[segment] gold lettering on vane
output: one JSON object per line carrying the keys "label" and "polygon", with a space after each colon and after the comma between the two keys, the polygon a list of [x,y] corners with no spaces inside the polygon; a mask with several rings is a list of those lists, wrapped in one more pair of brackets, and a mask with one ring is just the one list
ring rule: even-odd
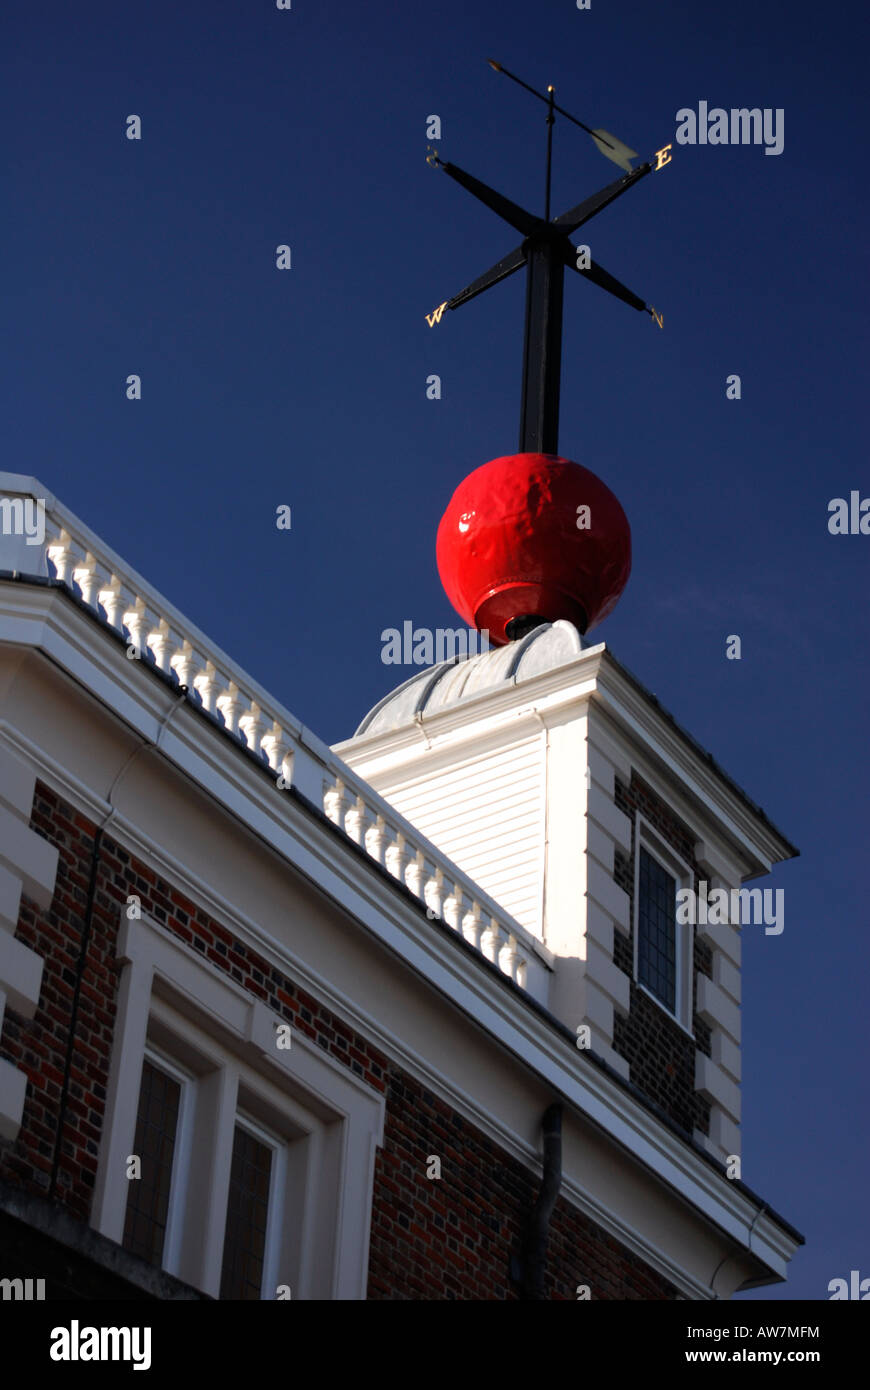
{"label": "gold lettering on vane", "polygon": [[656,163],[655,170],[658,171],[668,163],[672,161],[672,157],[666,152],[673,148],[671,143],[661,149],[655,152]]}
{"label": "gold lettering on vane", "polygon": [[440,322],[444,311],[447,306],[447,300],[435,309],[432,313],[425,316],[430,327]]}

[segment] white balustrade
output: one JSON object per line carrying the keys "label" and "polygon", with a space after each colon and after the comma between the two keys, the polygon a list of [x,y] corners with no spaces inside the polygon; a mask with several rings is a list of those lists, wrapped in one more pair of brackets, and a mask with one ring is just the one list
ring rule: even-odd
{"label": "white balustrade", "polygon": [[[328,819],[414,895],[433,917],[438,917],[524,989],[533,965],[536,992],[546,1003],[548,956],[513,919],[406,822],[367,785],[246,676],[171,605],[124,566],[124,562],[59,503],[45,508],[45,552],[58,579],[74,588],[98,618],[137,647],[143,655],[149,649],[160,672],[170,673],[198,699],[204,711],[219,713],[228,734],[243,737],[248,747],[267,761],[270,769],[321,807]],[[15,493],[16,475],[5,474],[6,490]]]}

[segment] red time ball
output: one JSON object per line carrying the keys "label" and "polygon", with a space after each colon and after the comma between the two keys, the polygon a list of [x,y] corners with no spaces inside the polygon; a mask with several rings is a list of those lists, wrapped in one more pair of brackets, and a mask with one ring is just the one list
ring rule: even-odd
{"label": "red time ball", "polygon": [[439,573],[448,598],[466,623],[488,631],[494,646],[506,644],[542,622],[568,619],[582,634],[612,611],[628,580],[631,566],[631,537],[629,523],[617,498],[597,476],[574,461],[551,455],[526,453],[497,458],[472,471],[457,488],[439,524],[436,548]]}

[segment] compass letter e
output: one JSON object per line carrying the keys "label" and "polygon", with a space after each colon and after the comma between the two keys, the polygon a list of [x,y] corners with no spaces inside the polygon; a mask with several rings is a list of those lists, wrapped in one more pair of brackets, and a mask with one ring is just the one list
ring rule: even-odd
{"label": "compass letter e", "polygon": [[668,163],[672,161],[672,156],[666,153],[672,148],[672,144],[669,144],[655,152],[656,163],[655,170],[658,171]]}

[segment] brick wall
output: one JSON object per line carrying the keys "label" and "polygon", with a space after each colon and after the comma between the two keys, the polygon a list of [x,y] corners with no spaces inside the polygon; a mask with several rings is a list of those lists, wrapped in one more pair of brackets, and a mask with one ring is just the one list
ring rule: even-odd
{"label": "brick wall", "polygon": [[710,1056],[710,1029],[695,1013],[698,973],[712,977],[712,952],[706,944],[695,940],[693,967],[693,1040],[634,980],[634,903],[636,815],[637,811],[691,868],[696,893],[702,874],[694,858],[695,836],[633,770],[630,787],[617,780],[615,786],[615,803],[632,821],[632,845],[630,854],[615,853],[614,878],[631,899],[629,936],[615,933],[614,963],[630,977],[630,1011],[628,1017],[615,1017],[613,1049],[629,1062],[631,1081],[690,1136],[695,1128],[708,1135],[710,1106],[694,1089],[696,1049]]}
{"label": "brick wall", "polygon": [[[527,1170],[214,919],[107,836],[100,841],[90,933],[81,981],[56,1197],[81,1221],[89,1218],[104,1113],[119,973],[115,958],[120,909],[130,893],[139,895],[143,912],[199,952],[386,1097],[385,1141],[376,1161],[369,1280],[369,1299],[513,1299],[507,1271],[537,1186]],[[36,786],[32,828],[58,847],[60,858],[54,902],[46,913],[24,899],[16,935],[45,958],[44,986],[34,1020],[21,1020],[7,1008],[0,1053],[27,1072],[29,1083],[22,1127],[15,1144],[0,1150],[0,1177],[42,1195],[49,1187],[78,964],[82,943],[97,828],[42,784]],[[673,1299],[677,1291],[662,1277],[560,1198],[552,1219],[548,1265],[548,1297],[574,1300],[578,1283],[589,1284],[592,1298]],[[442,1178],[426,1178],[428,1156],[441,1158]]]}
{"label": "brick wall", "polygon": [[[369,1299],[446,1299],[509,1300],[517,1297],[509,1278],[510,1256],[519,1250],[526,1217],[537,1194],[537,1183],[529,1171],[410,1076],[390,1068],[384,1145],[377,1158],[369,1272]],[[574,1301],[578,1284],[588,1284],[592,1299],[674,1299],[676,1289],[560,1196],[550,1223],[547,1264],[547,1298]],[[426,1178],[428,1156],[437,1154],[441,1161],[441,1178]]]}

